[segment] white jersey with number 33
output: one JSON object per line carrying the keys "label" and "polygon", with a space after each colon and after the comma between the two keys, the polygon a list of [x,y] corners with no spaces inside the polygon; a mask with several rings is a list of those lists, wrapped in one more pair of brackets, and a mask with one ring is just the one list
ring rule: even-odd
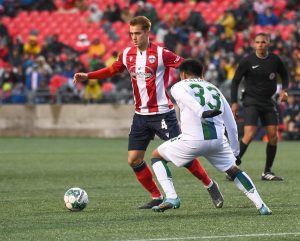
{"label": "white jersey with number 33", "polygon": [[[239,155],[239,148],[237,127],[232,112],[228,103],[218,88],[212,84],[202,79],[186,79],[175,84],[171,89],[171,93],[180,109],[182,140],[203,140],[224,139],[225,126],[226,128],[230,145],[235,155]],[[222,111],[223,113],[212,118],[202,118],[203,111],[215,109]]]}

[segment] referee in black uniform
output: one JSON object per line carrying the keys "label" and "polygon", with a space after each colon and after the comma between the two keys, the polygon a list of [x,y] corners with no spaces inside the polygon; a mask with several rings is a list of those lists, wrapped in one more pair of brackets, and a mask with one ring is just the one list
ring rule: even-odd
{"label": "referee in black uniform", "polygon": [[235,75],[232,81],[231,91],[232,111],[235,117],[237,117],[238,109],[237,97],[238,87],[243,77],[245,78],[245,90],[243,104],[245,113],[244,134],[240,142],[240,157],[242,157],[256,132],[258,118],[260,118],[261,122],[265,129],[268,137],[268,141],[266,149],[266,159],[265,168],[261,178],[262,180],[273,181],[282,181],[283,178],[274,174],[271,169],[275,158],[278,138],[277,139],[278,123],[278,113],[275,102],[272,98],[276,91],[278,75],[281,77],[282,89],[279,95],[279,101],[287,101],[287,90],[289,80],[287,71],[281,60],[277,55],[267,52],[270,45],[270,37],[265,33],[260,33],[255,36],[254,43],[255,52],[242,59],[235,73]]}

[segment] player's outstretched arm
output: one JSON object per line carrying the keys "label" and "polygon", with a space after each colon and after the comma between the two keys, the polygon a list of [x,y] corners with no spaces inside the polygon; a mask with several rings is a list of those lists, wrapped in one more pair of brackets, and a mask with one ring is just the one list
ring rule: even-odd
{"label": "player's outstretched arm", "polygon": [[73,78],[73,83],[75,84],[79,82],[81,82],[87,80],[88,80],[88,74],[86,73],[79,72],[81,73],[75,73],[74,77]]}

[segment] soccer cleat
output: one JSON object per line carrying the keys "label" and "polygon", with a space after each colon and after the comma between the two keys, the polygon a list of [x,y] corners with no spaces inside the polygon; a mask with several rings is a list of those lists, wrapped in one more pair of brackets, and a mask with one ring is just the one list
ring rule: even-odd
{"label": "soccer cleat", "polygon": [[152,199],[151,201],[138,207],[138,209],[151,209],[152,207],[160,205],[163,201],[163,199]]}
{"label": "soccer cleat", "polygon": [[216,208],[222,208],[224,201],[224,199],[219,189],[218,184],[214,181],[213,180],[213,185],[209,188],[207,188],[207,190],[209,193]]}
{"label": "soccer cleat", "polygon": [[271,215],[272,213],[272,212],[267,206],[263,204],[261,208],[258,209],[258,210],[261,216],[262,215]]}
{"label": "soccer cleat", "polygon": [[261,179],[265,181],[283,181],[283,177],[277,176],[276,177],[275,173],[271,172],[265,172],[267,173],[262,173]]}
{"label": "soccer cleat", "polygon": [[168,198],[164,200],[164,202],[157,206],[152,207],[152,210],[155,212],[164,212],[165,210],[172,209],[176,209],[180,207],[180,199],[177,197],[176,199],[172,199]]}

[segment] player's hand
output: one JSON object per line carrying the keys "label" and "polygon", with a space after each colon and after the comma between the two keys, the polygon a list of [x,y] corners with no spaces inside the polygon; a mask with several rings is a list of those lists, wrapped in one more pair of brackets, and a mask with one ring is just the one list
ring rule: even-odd
{"label": "player's hand", "polygon": [[280,102],[284,102],[287,101],[288,97],[288,93],[285,91],[281,91],[279,95],[279,100]]}
{"label": "player's hand", "polygon": [[203,112],[202,114],[202,118],[211,118],[221,114],[223,112],[219,110],[214,109],[216,110],[208,110]]}
{"label": "player's hand", "polygon": [[235,119],[239,118],[238,117],[238,103],[233,103],[231,107],[231,109]]}
{"label": "player's hand", "polygon": [[238,167],[242,162],[242,161],[239,155],[237,156],[236,157],[236,161],[235,162]]}
{"label": "player's hand", "polygon": [[75,85],[78,81],[79,82],[83,81],[88,80],[88,74],[86,73],[75,73],[74,77],[73,78],[73,82]]}

